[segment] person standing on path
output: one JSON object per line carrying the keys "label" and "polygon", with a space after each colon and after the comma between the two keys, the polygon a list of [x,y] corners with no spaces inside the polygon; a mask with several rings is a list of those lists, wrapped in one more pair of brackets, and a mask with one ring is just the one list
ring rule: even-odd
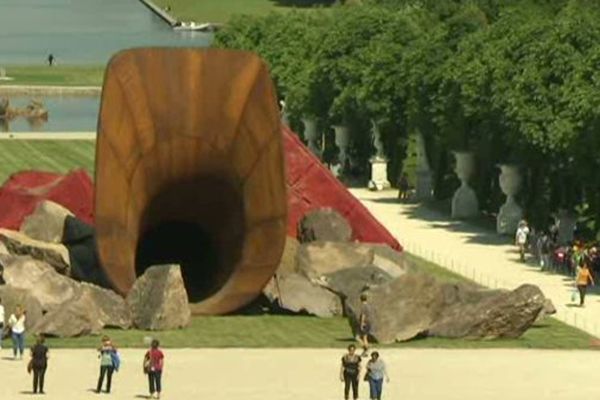
{"label": "person standing on path", "polygon": [[31,350],[31,369],[33,373],[33,393],[37,394],[39,389],[39,394],[45,394],[44,389],[44,380],[47,367],[48,353],[48,348],[44,345],[45,339],[41,334],[37,339],[36,343]]}
{"label": "person standing on path", "polygon": [[117,351],[113,344],[108,336],[103,336],[102,341],[101,347],[98,349],[100,361],[100,373],[97,386],[96,392],[100,394],[104,379],[105,375],[107,379],[106,389],[106,393],[110,393],[111,389],[112,380],[112,376],[115,369],[113,362],[113,355]]}
{"label": "person standing on path", "polygon": [[144,372],[148,373],[150,398],[154,398],[155,393],[158,400],[160,397],[162,387],[161,382],[164,360],[164,355],[159,348],[159,340],[152,340],[150,349],[146,353],[144,359]]}
{"label": "person standing on path", "polygon": [[404,201],[408,199],[408,196],[410,187],[407,174],[406,173],[402,173],[398,181],[398,189],[399,187],[398,197],[400,201]]}
{"label": "person standing on path", "polygon": [[525,262],[525,254],[527,245],[528,237],[530,233],[530,230],[525,220],[520,220],[515,236],[515,243],[518,247],[520,256],[520,261]]}
{"label": "person standing on path", "polygon": [[370,304],[368,304],[368,297],[364,292],[360,297],[361,302],[359,320],[359,340],[363,348],[363,353],[362,351],[361,357],[368,357],[369,340],[369,336],[371,332],[373,312]]}
{"label": "person standing on path", "polygon": [[11,334],[13,345],[13,351],[14,359],[17,359],[17,354],[21,360],[23,357],[25,342],[25,329],[26,313],[23,309],[21,305],[16,306],[15,313],[10,316],[8,321],[8,325],[11,330]]}
{"label": "person standing on path", "polygon": [[366,374],[365,378],[369,381],[370,395],[370,400],[381,400],[382,394],[383,383],[384,377],[388,383],[389,381],[389,377],[387,373],[386,366],[383,360],[379,356],[378,352],[374,351],[371,355],[371,358],[368,362],[366,368]]}
{"label": "person standing on path", "polygon": [[48,63],[48,64],[50,67],[54,65],[55,58],[53,54],[49,54],[47,59]]}
{"label": "person standing on path", "polygon": [[5,329],[5,309],[2,303],[2,299],[0,297],[0,351],[2,348],[2,340],[4,339]]}
{"label": "person standing on path", "polygon": [[352,388],[353,396],[354,400],[358,400],[358,391],[361,357],[356,354],[356,346],[352,345],[348,345],[348,353],[343,356],[341,362],[340,379],[344,384],[344,399],[349,400],[349,396],[350,388]]}
{"label": "person standing on path", "polygon": [[588,266],[588,261],[585,259],[582,265],[577,274],[576,282],[577,288],[579,292],[580,302],[580,307],[584,306],[586,291],[587,293],[587,288],[589,284],[595,285],[593,277],[590,270]]}

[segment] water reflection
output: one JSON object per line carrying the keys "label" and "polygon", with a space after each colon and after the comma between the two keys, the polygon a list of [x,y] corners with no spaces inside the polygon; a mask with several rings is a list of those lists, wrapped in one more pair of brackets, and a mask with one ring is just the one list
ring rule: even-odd
{"label": "water reflection", "polygon": [[43,64],[51,52],[56,58],[56,62],[60,64],[104,63],[117,51],[126,48],[146,46],[167,46],[206,47],[212,39],[212,34],[199,32],[176,32],[137,0],[0,0],[0,64]]}

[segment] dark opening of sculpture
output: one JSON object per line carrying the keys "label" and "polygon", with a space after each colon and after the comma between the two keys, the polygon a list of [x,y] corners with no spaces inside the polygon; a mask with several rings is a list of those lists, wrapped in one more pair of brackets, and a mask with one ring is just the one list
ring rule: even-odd
{"label": "dark opening of sculpture", "polygon": [[139,274],[151,265],[173,263],[181,264],[193,314],[221,314],[235,311],[253,300],[272,276],[282,256],[287,224],[287,200],[281,127],[275,92],[265,64],[253,53],[221,50],[152,48],[127,50],[114,56],[107,67],[102,93],[96,149],[96,166],[95,217],[100,264],[115,289],[126,296]]}
{"label": "dark opening of sculpture", "polygon": [[240,260],[245,228],[243,205],[237,182],[229,181],[222,176],[199,176],[195,178],[169,183],[150,201],[142,215],[141,232],[136,251],[136,275],[141,275],[149,266],[163,264],[180,264],[189,299],[193,303],[199,302],[215,294],[229,278],[235,266]]}

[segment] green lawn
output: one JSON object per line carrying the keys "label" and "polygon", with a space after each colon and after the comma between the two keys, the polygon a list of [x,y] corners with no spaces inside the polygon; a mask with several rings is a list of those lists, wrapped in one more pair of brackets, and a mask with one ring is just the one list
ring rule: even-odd
{"label": "green lawn", "polygon": [[15,79],[8,81],[0,81],[0,85],[38,85],[61,86],[101,86],[104,72],[104,66],[77,66],[59,65],[50,67],[46,65],[33,66],[5,65],[6,75]]}
{"label": "green lawn", "polygon": [[172,9],[169,13],[179,20],[188,21],[222,23],[227,21],[231,15],[236,14],[259,15],[264,15],[274,11],[305,10],[312,9],[303,5],[322,4],[328,3],[322,1],[294,0],[186,0],[153,0],[157,5],[163,8],[168,6]]}
{"label": "green lawn", "polygon": [[95,151],[95,140],[76,140],[72,141],[62,140],[0,140],[0,183],[5,181],[12,173],[25,170],[39,170],[63,173],[76,168],[84,168],[93,174]]}
{"label": "green lawn", "polygon": [[[352,340],[347,322],[342,318],[323,319],[301,316],[225,316],[221,317],[195,317],[189,329],[156,333],[133,330],[128,331],[108,330],[104,332],[112,337],[121,347],[144,347],[144,337],[156,335],[166,347],[190,348],[205,347],[313,347],[317,348],[330,347],[339,348],[347,346]],[[0,182],[16,171],[31,169],[64,172],[74,168],[85,168],[92,173],[94,166],[94,141],[76,140],[72,141],[20,140],[0,140]],[[550,349],[591,349],[592,336],[549,317],[528,331],[523,337],[515,340],[499,340],[483,341],[428,338],[384,347],[457,348],[527,348]],[[407,254],[408,260],[415,270],[434,275],[442,280],[450,282],[466,281],[464,278],[423,259]],[[72,339],[49,339],[51,347],[92,347],[97,345],[98,337],[84,337]],[[11,345],[6,341],[5,346]]]}

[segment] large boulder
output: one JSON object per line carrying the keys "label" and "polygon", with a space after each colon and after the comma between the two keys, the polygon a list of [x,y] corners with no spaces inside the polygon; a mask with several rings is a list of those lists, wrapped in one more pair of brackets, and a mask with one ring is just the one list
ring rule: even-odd
{"label": "large boulder", "polygon": [[318,242],[312,242],[298,246],[296,270],[311,279],[317,279],[323,275],[329,274],[344,269],[367,266],[374,266],[384,271],[393,278],[398,277],[406,272],[403,255],[393,250],[386,245],[364,243]]}
{"label": "large boulder", "polygon": [[38,204],[34,212],[25,218],[20,228],[20,232],[29,237],[35,240],[52,243],[61,243],[64,229],[65,220],[67,216],[73,215],[68,209],[54,202],[48,200],[44,200]]}
{"label": "large boulder", "polygon": [[29,290],[15,288],[7,285],[0,285],[0,297],[5,310],[5,319],[8,320],[9,316],[14,313],[18,305],[22,306],[26,313],[26,327],[29,331],[43,316],[45,311],[37,298],[31,294]]}
{"label": "large boulder", "polygon": [[358,298],[362,292],[375,287],[386,283],[392,280],[392,276],[380,268],[372,266],[366,266],[364,267],[356,267],[337,271],[333,273],[322,276],[317,282],[331,291],[335,293],[343,299],[352,298],[350,299]]}
{"label": "large boulder", "polygon": [[99,320],[95,317],[94,313],[97,309],[95,304],[89,295],[82,295],[69,300],[59,307],[47,313],[31,328],[31,332],[48,336],[63,337],[76,337],[84,335],[99,334],[103,326]]}
{"label": "large boulder", "polygon": [[185,327],[190,323],[191,315],[187,294],[179,265],[160,265],[150,267],[136,280],[127,297],[127,303],[131,313],[134,326],[140,329],[151,330],[165,330]]}
{"label": "large boulder", "polygon": [[298,250],[300,245],[298,241],[294,238],[290,237],[286,237],[285,247],[281,258],[280,263],[276,272],[277,275],[283,275],[291,273],[297,271],[297,258]]}
{"label": "large boulder", "polygon": [[[408,340],[421,335],[426,335],[455,338],[459,337],[472,338],[483,338],[518,337],[530,327],[543,308],[545,299],[540,290],[536,286],[524,285],[513,291],[493,290],[482,289],[474,285],[463,283],[458,284],[441,282],[430,276],[418,273],[408,273],[385,284],[373,287],[365,292],[373,311],[372,337],[382,344]],[[346,310],[353,332],[357,331],[360,302],[357,296],[346,301]]]}
{"label": "large boulder", "polygon": [[33,258],[44,262],[52,266],[59,273],[65,275],[69,275],[70,271],[69,253],[66,247],[61,244],[49,243],[35,240],[19,232],[4,229],[0,229],[0,240],[6,247],[10,254],[19,255],[27,255]]}
{"label": "large boulder", "polygon": [[263,291],[264,295],[273,303],[277,303],[279,308],[296,313],[305,313],[320,317],[329,317],[342,315],[343,310],[340,298],[335,294],[324,288],[310,281],[303,275],[296,273],[289,273],[275,276],[267,285]]}
{"label": "large boulder", "polygon": [[330,208],[323,208],[308,213],[302,218],[298,224],[298,240],[302,243],[317,241],[347,242],[351,240],[352,236],[352,229],[350,225],[341,214]]}

